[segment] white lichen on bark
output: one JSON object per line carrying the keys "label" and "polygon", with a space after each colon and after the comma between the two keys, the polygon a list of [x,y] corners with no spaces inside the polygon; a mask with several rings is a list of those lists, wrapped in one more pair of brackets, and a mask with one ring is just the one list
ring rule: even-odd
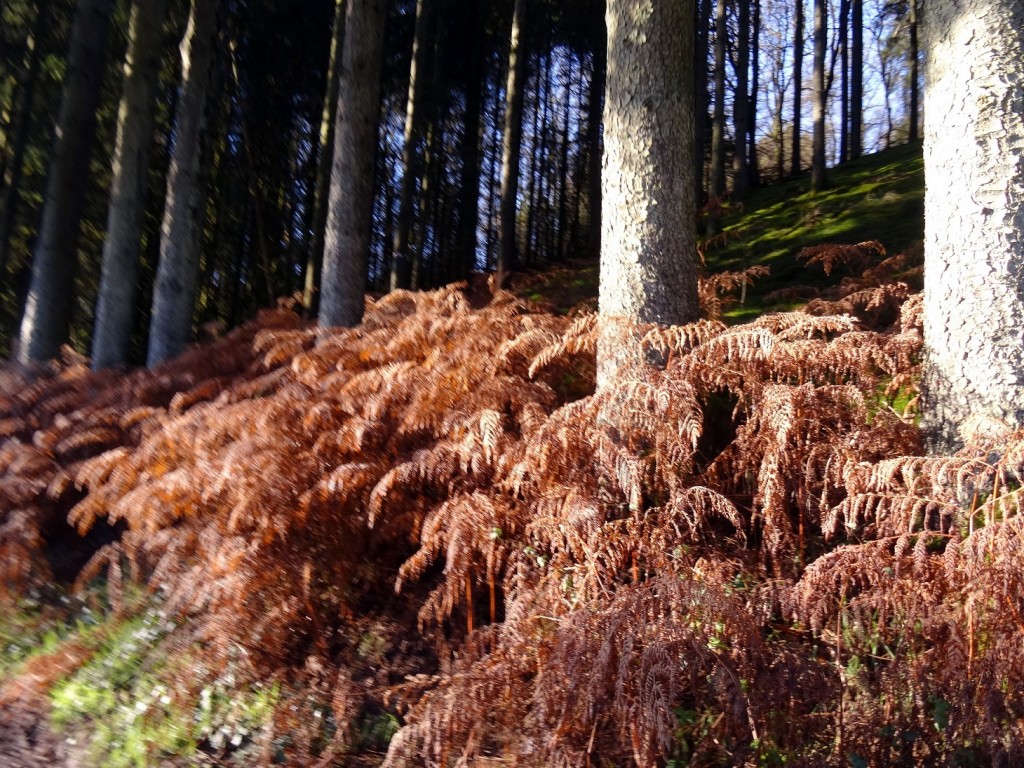
{"label": "white lichen on bark", "polygon": [[1024,3],[1014,0],[933,0],[924,8],[927,55],[925,119],[926,214],[925,329],[926,358],[923,383],[923,424],[934,449],[950,449],[980,429],[1000,431],[1024,425],[1024,186]]}

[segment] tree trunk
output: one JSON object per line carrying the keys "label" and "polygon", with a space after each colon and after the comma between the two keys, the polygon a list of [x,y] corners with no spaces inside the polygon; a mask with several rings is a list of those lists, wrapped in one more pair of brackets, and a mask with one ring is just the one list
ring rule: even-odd
{"label": "tree trunk", "polygon": [[18,360],[23,363],[55,357],[68,337],[81,219],[89,176],[88,168],[95,131],[97,110],[105,67],[104,60],[113,0],[79,0],[76,7],[56,140],[46,186],[43,215],[33,259],[31,284],[19,336]]}
{"label": "tree trunk", "polygon": [[374,156],[376,148],[383,38],[386,3],[382,0],[349,0],[346,17],[346,34],[340,78],[332,177],[330,191],[321,302],[318,319],[321,328],[356,325],[361,321],[364,307],[374,189]]}
{"label": "tree trunk", "polygon": [[[693,78],[693,0],[673,3],[638,4],[629,0],[608,0],[608,79],[605,114],[605,148],[603,198],[607,206],[604,219],[600,273],[600,311],[602,316],[668,325],[689,323],[698,317],[693,148],[694,117]],[[606,338],[599,351],[599,382],[605,382],[636,350],[636,346],[622,348]]]}
{"label": "tree trunk", "polygon": [[748,128],[749,132],[748,145],[749,158],[748,163],[748,174],[750,186],[757,187],[760,183],[759,161],[756,132],[757,120],[757,106],[760,76],[760,43],[761,21],[761,0],[753,0],[753,14],[751,34],[751,58],[750,103],[748,110]]}
{"label": "tree trunk", "polygon": [[526,51],[524,29],[527,0],[515,0],[510,41],[502,151],[500,210],[500,234],[497,270],[499,274],[504,274],[517,268],[516,219],[516,204],[519,182],[519,166],[521,146],[523,103],[525,80]]}
{"label": "tree trunk", "polygon": [[43,38],[50,23],[50,0],[41,0],[38,4],[37,14],[32,31],[25,44],[26,50],[25,77],[18,90],[17,102],[14,108],[10,157],[4,168],[2,192],[0,199],[0,286],[5,285],[9,257],[10,239],[14,231],[18,203],[20,199],[20,185],[28,142],[33,123],[32,114],[38,80],[44,53]]}
{"label": "tree trunk", "polygon": [[419,168],[417,160],[417,147],[422,132],[423,118],[423,98],[426,82],[426,63],[428,48],[429,15],[432,7],[432,0],[417,0],[413,44],[406,104],[401,163],[402,171],[399,194],[399,206],[396,224],[390,282],[391,290],[410,288],[414,261],[418,258],[410,252],[410,230],[412,225],[414,196]]}
{"label": "tree trunk", "polygon": [[709,194],[712,210],[708,223],[708,234],[713,235],[720,231],[720,218],[717,212],[717,203],[724,197],[726,181],[725,176],[725,79],[727,36],[726,0],[717,0],[715,32],[714,103],[709,188]]}
{"label": "tree trunk", "polygon": [[909,119],[909,129],[908,140],[912,142],[919,140],[919,57],[918,33],[919,21],[917,0],[909,0],[909,24],[910,60],[908,76],[910,88]]}
{"label": "tree trunk", "polygon": [[827,184],[825,148],[825,118],[827,94],[825,83],[825,59],[827,27],[825,0],[814,0],[814,48],[813,71],[813,133],[812,156],[812,177],[811,184],[812,190],[819,191],[825,188]]}
{"label": "tree trunk", "polygon": [[924,428],[934,451],[952,450],[965,438],[1024,426],[1024,243],[1024,163],[1020,162],[1024,129],[1024,5],[1016,0],[931,0],[925,4],[925,34],[929,65],[926,70],[925,127],[926,214],[924,315],[925,365],[922,386]]}
{"label": "tree trunk", "polygon": [[738,28],[733,119],[734,137],[735,144],[733,158],[733,196],[741,200],[749,191],[748,159],[749,101],[750,23],[750,0],[737,0],[738,12]]}
{"label": "tree trunk", "polygon": [[850,159],[855,159],[861,156],[862,152],[863,108],[863,0],[852,0],[851,39],[850,128],[849,151]]}
{"label": "tree trunk", "polygon": [[592,258],[599,258],[601,251],[602,213],[602,162],[603,152],[602,129],[602,119],[605,90],[607,62],[606,33],[596,42],[588,103],[587,125],[589,168],[588,173],[588,204],[589,208],[588,255]]}
{"label": "tree trunk", "polygon": [[324,97],[319,135],[319,149],[312,217],[312,242],[306,268],[303,292],[303,304],[307,318],[316,316],[318,305],[323,261],[328,198],[333,157],[335,116],[337,106],[340,58],[344,41],[346,0],[335,0],[334,25],[327,70],[327,85]]}
{"label": "tree trunk", "polygon": [[466,79],[466,103],[463,134],[460,149],[462,157],[463,175],[459,205],[458,247],[461,277],[466,278],[475,269],[479,212],[481,164],[481,126],[483,77],[484,73],[483,61],[484,51],[483,40],[484,32],[479,4],[475,2],[471,4],[472,21],[468,71]]}
{"label": "tree trunk", "polygon": [[214,100],[211,86],[217,30],[217,3],[206,0],[193,0],[187,27],[181,48],[182,80],[176,111],[174,152],[167,175],[167,194],[161,230],[160,257],[154,289],[147,358],[147,366],[151,368],[183,351],[191,336],[206,200],[204,157],[208,151],[209,113]]}
{"label": "tree trunk", "polygon": [[840,63],[840,141],[839,162],[845,162],[849,160],[850,112],[850,104],[849,100],[850,90],[849,39],[850,3],[844,0],[840,6],[840,12],[838,36]]}
{"label": "tree trunk", "polygon": [[706,160],[706,148],[708,143],[710,124],[708,109],[709,102],[708,93],[708,60],[711,11],[712,4],[711,0],[697,0],[695,9],[696,17],[696,39],[694,76],[695,88],[695,162],[696,166],[695,179],[695,191],[698,204],[702,203],[706,198],[705,180]]}
{"label": "tree trunk", "polygon": [[124,66],[124,86],[119,110],[106,238],[103,249],[101,275],[93,338],[92,365],[96,369],[125,364],[130,356],[138,269],[146,201],[147,178],[155,121],[156,99],[161,59],[163,21],[166,9],[166,0],[135,0],[132,5],[129,27],[129,44]]}
{"label": "tree trunk", "polygon": [[794,28],[794,38],[793,91],[794,95],[791,161],[791,175],[797,175],[802,171],[801,142],[802,92],[803,86],[802,75],[803,71],[804,37],[804,6],[805,0],[796,0],[796,8]]}

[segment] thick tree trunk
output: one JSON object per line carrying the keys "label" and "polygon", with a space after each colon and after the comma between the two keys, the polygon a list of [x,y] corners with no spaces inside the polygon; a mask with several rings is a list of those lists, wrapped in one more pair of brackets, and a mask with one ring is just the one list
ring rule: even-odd
{"label": "thick tree trunk", "polygon": [[750,40],[750,0],[737,0],[738,12],[738,34],[736,44],[736,64],[733,121],[735,147],[733,157],[733,196],[741,200],[748,192],[750,185],[748,173],[748,136],[750,116],[749,84]]}
{"label": "thick tree trunk", "polygon": [[863,102],[863,0],[852,0],[851,35],[851,47],[850,124],[849,153],[850,159],[855,159],[861,156],[862,152]]}
{"label": "thick tree trunk", "polygon": [[55,357],[68,336],[82,211],[89,177],[88,168],[96,124],[96,115],[105,68],[104,61],[113,0],[78,0],[72,29],[70,49],[57,134],[46,187],[43,215],[33,259],[31,284],[19,336],[18,360],[24,363]]}
{"label": "thick tree trunk", "polygon": [[124,66],[124,86],[119,110],[110,201],[93,338],[92,365],[97,369],[127,363],[131,349],[138,269],[146,202],[147,177],[152,146],[161,53],[162,30],[167,0],[135,0],[132,5],[129,27],[129,44]]}
{"label": "thick tree trunk", "polygon": [[167,193],[161,230],[160,257],[154,289],[147,358],[147,366],[151,368],[183,351],[191,336],[206,200],[204,156],[207,152],[215,44],[217,36],[217,3],[209,0],[193,0],[187,27],[181,48],[182,78],[175,118],[175,144],[167,179]]}
{"label": "thick tree trunk", "polygon": [[794,26],[793,101],[793,114],[791,164],[791,175],[797,175],[802,171],[801,142],[801,132],[803,75],[803,59],[805,42],[804,37],[804,6],[805,0],[796,0],[796,9]]}
{"label": "thick tree trunk", "polygon": [[813,70],[813,133],[812,156],[812,189],[816,191],[824,189],[827,185],[825,146],[825,119],[827,92],[825,81],[825,59],[827,27],[825,0],[814,0],[814,47]]}
{"label": "thick tree trunk", "polygon": [[[671,3],[640,4],[627,0],[608,0],[606,14],[608,33],[608,79],[605,114],[605,146],[603,192],[605,205],[600,272],[600,313],[614,327],[616,318],[669,325],[691,322],[699,316],[694,222],[693,145],[694,120],[693,77],[693,0]],[[636,349],[619,349],[610,341],[599,349],[599,381],[605,381]]]}
{"label": "thick tree trunk", "polygon": [[517,228],[516,204],[519,182],[519,166],[521,147],[526,55],[524,29],[527,0],[515,0],[510,41],[502,151],[500,210],[500,232],[497,271],[502,274],[516,269],[518,259],[516,238]]}
{"label": "thick tree trunk", "polygon": [[342,60],[335,131],[335,143],[326,237],[321,304],[318,317],[320,328],[357,325],[361,321],[364,307],[374,188],[374,156],[376,147],[384,21],[386,6],[385,0],[348,0],[346,19],[346,36]]}
{"label": "thick tree trunk", "polygon": [[6,285],[6,276],[9,257],[10,240],[13,233],[20,193],[20,185],[28,142],[33,123],[32,114],[38,80],[44,53],[43,39],[50,22],[50,0],[42,0],[38,3],[36,19],[31,33],[26,41],[25,79],[20,83],[13,118],[10,157],[4,168],[0,206],[0,286]]}
{"label": "thick tree trunk", "polygon": [[312,218],[312,242],[306,267],[303,291],[303,305],[307,316],[312,317],[317,313],[323,261],[328,202],[333,156],[335,115],[337,106],[340,58],[344,41],[346,0],[335,0],[334,26],[328,62],[327,83],[323,104],[319,137],[319,150]]}
{"label": "thick tree trunk", "polygon": [[934,450],[952,450],[966,437],[1024,426],[1024,161],[1024,5],[1018,0],[931,0],[925,4],[925,34],[928,59],[925,106],[926,233],[925,248],[923,423]]}
{"label": "thick tree trunk", "polygon": [[432,0],[417,0],[413,44],[407,95],[401,164],[402,169],[390,281],[391,289],[408,289],[411,285],[413,265],[419,258],[410,251],[410,232],[412,226],[414,195],[420,165],[417,161],[417,149],[423,125],[423,96],[425,92],[429,28]]}

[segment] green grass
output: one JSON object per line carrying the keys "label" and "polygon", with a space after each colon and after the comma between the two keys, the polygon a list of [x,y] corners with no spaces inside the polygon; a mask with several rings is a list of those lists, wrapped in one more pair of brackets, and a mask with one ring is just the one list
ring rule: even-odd
{"label": "green grass", "polygon": [[828,243],[855,243],[870,240],[879,240],[891,255],[904,251],[923,239],[923,212],[924,178],[921,145],[917,143],[898,147],[844,164],[829,170],[829,188],[812,194],[807,175],[756,190],[724,219],[724,245],[708,248],[706,258],[709,271],[738,270],[755,265],[767,265],[772,269],[769,276],[758,281],[748,296],[750,303],[732,315],[752,315],[771,309],[786,309],[790,306],[765,303],[765,294],[783,287],[798,285],[823,286],[836,281],[843,275],[834,273],[830,281],[819,267],[807,267],[796,258],[801,248]]}

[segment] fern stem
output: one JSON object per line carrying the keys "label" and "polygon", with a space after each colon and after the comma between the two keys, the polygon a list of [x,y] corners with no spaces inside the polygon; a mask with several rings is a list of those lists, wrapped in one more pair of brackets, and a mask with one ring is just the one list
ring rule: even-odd
{"label": "fern stem", "polygon": [[467,573],[465,584],[465,591],[467,606],[467,631],[470,635],[474,630],[474,611],[472,591],[472,584],[471,575]]}

